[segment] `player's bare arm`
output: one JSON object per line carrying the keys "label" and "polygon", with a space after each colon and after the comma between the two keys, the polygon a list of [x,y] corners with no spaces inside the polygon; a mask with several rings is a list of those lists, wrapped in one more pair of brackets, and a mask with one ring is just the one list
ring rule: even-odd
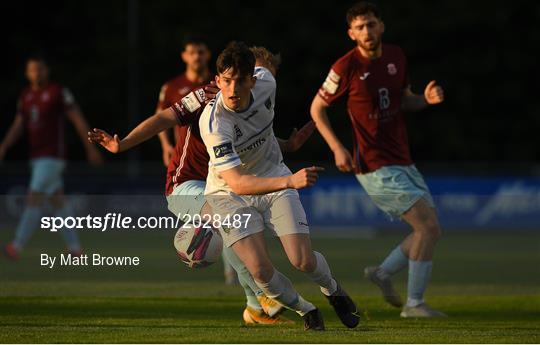
{"label": "player's bare arm", "polygon": [[[169,131],[165,130],[157,134],[160,141],[162,150],[162,157],[164,165],[168,167],[170,160],[174,153],[174,147],[171,142],[168,135],[168,132]],[[163,109],[159,107],[156,109],[156,113],[157,113],[163,110]]]}
{"label": "player's bare arm", "polygon": [[402,110],[406,112],[412,112],[419,111],[425,108],[430,105],[438,104],[444,101],[444,92],[441,86],[437,85],[435,80],[431,80],[428,84],[425,89],[423,95],[419,95],[412,92],[412,91],[409,85],[404,91],[402,99]]}
{"label": "player's bare arm", "polygon": [[276,177],[261,177],[245,174],[244,175],[241,167],[237,166],[223,171],[219,174],[231,188],[233,192],[239,195],[257,195],[266,194],[290,188],[299,189],[310,187],[314,185],[318,178],[318,172],[323,171],[325,168],[315,166],[302,169],[292,175]]}
{"label": "player's bare arm", "polygon": [[327,143],[334,154],[335,158],[335,164],[338,169],[343,172],[350,172],[354,170],[354,165],[352,157],[350,153],[341,142],[335,133],[328,118],[327,110],[329,106],[317,93],[312,103],[310,112],[313,120],[317,128]]}
{"label": "player's bare arm", "polygon": [[4,139],[0,145],[0,161],[2,161],[7,151],[21,136],[24,128],[23,123],[23,118],[21,114],[17,114],[15,117],[13,122]]}
{"label": "player's bare arm", "polygon": [[173,128],[178,122],[174,112],[170,107],[148,118],[142,122],[123,139],[121,141],[117,135],[111,136],[110,134],[100,129],[95,128],[91,131],[88,132],[88,141],[99,144],[112,153],[117,153],[125,151],[149,139],[166,129]]}
{"label": "player's bare arm", "polygon": [[312,121],[307,122],[299,131],[295,127],[287,140],[279,138],[277,138],[280,148],[282,152],[294,152],[298,150],[307,141],[314,131],[315,127],[315,123]]}
{"label": "player's bare arm", "polygon": [[100,153],[92,144],[87,141],[87,132],[89,131],[89,127],[87,122],[79,108],[76,104],[70,107],[66,112],[67,117],[72,123],[76,130],[76,131],[84,146],[88,161],[94,165],[99,165],[103,164],[103,159]]}

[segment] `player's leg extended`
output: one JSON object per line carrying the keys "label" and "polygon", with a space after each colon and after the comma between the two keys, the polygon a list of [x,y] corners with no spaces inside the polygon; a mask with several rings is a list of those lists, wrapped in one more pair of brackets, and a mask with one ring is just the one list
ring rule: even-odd
{"label": "player's leg extended", "polygon": [[257,284],[263,291],[265,295],[277,301],[287,308],[294,311],[304,318],[311,318],[314,313],[317,318],[316,323],[308,325],[314,327],[308,329],[324,329],[324,325],[320,316],[318,309],[312,304],[301,297],[294,288],[290,280],[274,268],[267,253],[266,245],[262,230],[243,238],[235,242],[232,246],[235,253],[245,265]]}
{"label": "player's leg extended", "polygon": [[355,304],[346,292],[336,281],[332,276],[330,268],[324,256],[320,253],[312,250],[310,238],[308,234],[289,234],[280,236],[280,240],[292,266],[303,272],[315,283],[319,286],[321,291],[329,301],[338,316],[344,325],[350,328],[356,327],[360,322],[359,312]]}
{"label": "player's leg extended", "polygon": [[[65,196],[62,189],[58,189],[50,198],[50,202],[53,207],[55,217],[60,217],[64,219],[74,216],[74,212],[70,204],[65,201]],[[79,256],[82,255],[82,250],[79,239],[75,229],[69,229],[65,228],[63,229],[59,229],[63,237],[68,253],[69,253],[75,256]]]}
{"label": "player's leg extended", "polygon": [[349,327],[356,327],[359,322],[356,305],[343,289],[332,276],[329,266],[324,256],[320,253],[312,250],[306,215],[296,191],[285,191],[274,198],[265,216],[266,227],[273,230],[280,240],[289,260],[294,267],[303,272],[314,282],[320,286],[321,291],[327,298],[340,318],[343,324]]}
{"label": "player's leg extended", "polygon": [[435,209],[423,198],[416,202],[410,210],[403,214],[402,219],[412,226],[413,231],[412,235],[403,242],[403,250],[408,254],[409,262],[408,289],[408,294],[407,303],[402,313],[402,317],[429,317],[444,316],[444,314],[434,310],[425,304],[423,296],[431,275],[433,253],[436,244],[441,235],[441,230],[438,221]]}
{"label": "player's leg extended", "polygon": [[[211,206],[206,201],[204,197],[205,181],[191,180],[193,181],[187,181],[175,187],[172,194],[167,197],[168,207],[171,212],[177,216],[182,217],[187,214],[199,214],[202,216],[211,216],[213,213]],[[256,313],[261,309],[265,309],[260,302],[262,291],[253,280],[249,272],[244,265],[232,251],[232,249],[228,249],[224,245],[224,255],[232,265],[238,275],[241,285],[244,289],[247,301],[247,306]],[[275,303],[266,303],[274,308],[264,311],[271,317],[276,317],[271,320],[266,320],[262,314],[258,322],[273,323],[286,322],[285,318],[280,318],[275,315],[282,309],[278,305],[276,310]]]}

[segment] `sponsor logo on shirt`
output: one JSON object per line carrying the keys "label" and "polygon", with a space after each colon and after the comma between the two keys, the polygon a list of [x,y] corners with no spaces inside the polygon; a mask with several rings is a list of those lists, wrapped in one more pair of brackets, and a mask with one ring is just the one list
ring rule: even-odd
{"label": "sponsor logo on shirt", "polygon": [[194,92],[192,92],[187,95],[181,99],[181,101],[185,108],[191,113],[195,112],[195,111],[201,107],[201,104],[197,98],[197,97]]}
{"label": "sponsor logo on shirt", "polygon": [[225,156],[225,155],[233,153],[232,143],[228,142],[229,143],[226,143],[212,147],[216,158],[220,158]]}
{"label": "sponsor logo on shirt", "polygon": [[257,148],[264,144],[266,141],[266,139],[264,138],[259,138],[251,144],[238,152],[239,154],[242,153],[249,151],[255,148]]}

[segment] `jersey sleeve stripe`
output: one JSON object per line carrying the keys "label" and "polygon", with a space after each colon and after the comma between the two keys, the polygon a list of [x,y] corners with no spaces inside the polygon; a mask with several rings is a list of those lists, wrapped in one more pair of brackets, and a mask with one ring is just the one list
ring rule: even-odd
{"label": "jersey sleeve stripe", "polygon": [[229,158],[225,161],[213,164],[215,166],[219,166],[227,164],[236,163],[236,162],[241,163],[241,161],[239,157],[237,156]]}

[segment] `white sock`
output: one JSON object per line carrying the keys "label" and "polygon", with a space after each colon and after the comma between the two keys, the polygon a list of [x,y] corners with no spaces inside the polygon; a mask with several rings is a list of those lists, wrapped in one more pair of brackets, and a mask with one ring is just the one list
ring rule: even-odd
{"label": "white sock", "polygon": [[408,258],[406,257],[401,249],[401,245],[399,245],[395,248],[394,248],[381,264],[379,267],[380,268],[377,272],[377,276],[381,279],[387,279],[392,275],[400,271],[407,266],[408,262]]}
{"label": "white sock", "polygon": [[409,307],[415,307],[419,305],[424,303],[424,300],[422,299],[407,298],[406,306]]}
{"label": "white sock", "polygon": [[422,303],[423,303],[423,296],[430,278],[432,269],[432,261],[419,261],[409,260],[408,288],[408,299],[407,306],[414,307]]}
{"label": "white sock", "polygon": [[278,271],[274,269],[274,273],[271,279],[266,283],[255,280],[256,284],[262,289],[266,296],[275,300],[287,308],[296,312],[302,316],[312,310],[316,309],[314,305],[304,300],[294,289],[290,280]]}
{"label": "white sock", "polygon": [[314,271],[310,273],[306,273],[311,280],[320,286],[321,291],[324,295],[329,296],[337,291],[337,282],[332,277],[330,269],[326,260],[322,254],[318,252],[314,251],[314,255],[316,259],[316,267]]}

